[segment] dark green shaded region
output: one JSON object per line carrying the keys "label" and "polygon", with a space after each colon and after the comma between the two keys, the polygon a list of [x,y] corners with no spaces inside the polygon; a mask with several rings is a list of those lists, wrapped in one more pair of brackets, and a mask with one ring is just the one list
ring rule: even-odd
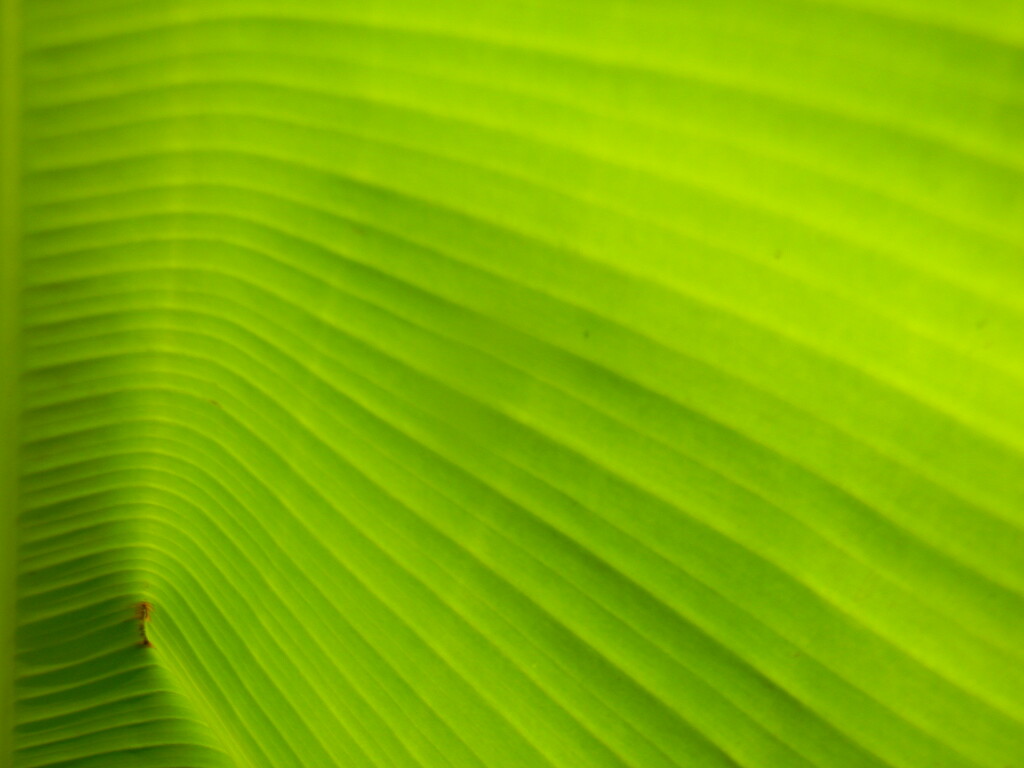
{"label": "dark green shaded region", "polygon": [[[193,710],[165,674],[156,646],[145,647],[136,605],[147,586],[141,575],[143,562],[136,554],[141,540],[131,514],[121,515],[114,524],[97,525],[103,514],[95,514],[85,526],[85,535],[70,537],[60,529],[60,519],[82,522],[91,512],[89,487],[74,481],[72,466],[58,464],[65,471],[55,472],[51,483],[28,480],[23,486],[24,510],[19,519],[20,532],[16,652],[14,659],[17,706],[14,730],[14,765],[23,768],[42,766],[224,766],[231,764],[211,740],[209,727],[197,721]],[[60,503],[39,506],[34,502],[47,488],[56,489]],[[30,436],[36,422],[30,416],[25,422]]]}

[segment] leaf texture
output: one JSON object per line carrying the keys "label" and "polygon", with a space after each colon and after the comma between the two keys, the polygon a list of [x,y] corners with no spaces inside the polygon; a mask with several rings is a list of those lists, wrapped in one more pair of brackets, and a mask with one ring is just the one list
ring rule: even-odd
{"label": "leaf texture", "polygon": [[530,768],[1004,768],[1024,763],[1024,5],[1018,0],[678,0],[392,0],[388,2],[228,0],[9,0],[6,4],[5,225],[10,419],[17,417],[17,502],[8,515],[15,545],[12,754],[18,768],[107,766]]}

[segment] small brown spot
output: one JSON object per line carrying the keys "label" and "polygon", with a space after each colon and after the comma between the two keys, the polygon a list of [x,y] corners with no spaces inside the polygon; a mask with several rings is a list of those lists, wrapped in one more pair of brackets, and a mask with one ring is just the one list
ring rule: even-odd
{"label": "small brown spot", "polygon": [[152,606],[149,602],[141,601],[136,606],[135,616],[138,621],[138,629],[141,639],[140,646],[144,648],[149,648],[154,647],[147,637],[146,626],[146,622],[151,621],[152,611]]}

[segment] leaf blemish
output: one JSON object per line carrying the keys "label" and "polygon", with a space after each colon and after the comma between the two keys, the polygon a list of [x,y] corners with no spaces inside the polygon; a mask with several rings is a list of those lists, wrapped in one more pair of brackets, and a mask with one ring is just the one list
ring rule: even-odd
{"label": "leaf blemish", "polygon": [[138,628],[141,639],[140,645],[145,648],[149,648],[153,647],[147,636],[146,627],[146,622],[150,621],[152,613],[152,606],[149,602],[144,601],[137,603],[135,616],[139,623]]}

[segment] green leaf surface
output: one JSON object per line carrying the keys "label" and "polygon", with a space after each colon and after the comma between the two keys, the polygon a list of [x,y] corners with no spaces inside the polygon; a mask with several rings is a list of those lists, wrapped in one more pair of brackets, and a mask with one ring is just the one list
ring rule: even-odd
{"label": "green leaf surface", "polygon": [[1017,768],[1024,765],[1024,10],[1021,0],[180,0],[5,0],[3,7],[3,643],[0,753],[19,768],[349,768]]}

